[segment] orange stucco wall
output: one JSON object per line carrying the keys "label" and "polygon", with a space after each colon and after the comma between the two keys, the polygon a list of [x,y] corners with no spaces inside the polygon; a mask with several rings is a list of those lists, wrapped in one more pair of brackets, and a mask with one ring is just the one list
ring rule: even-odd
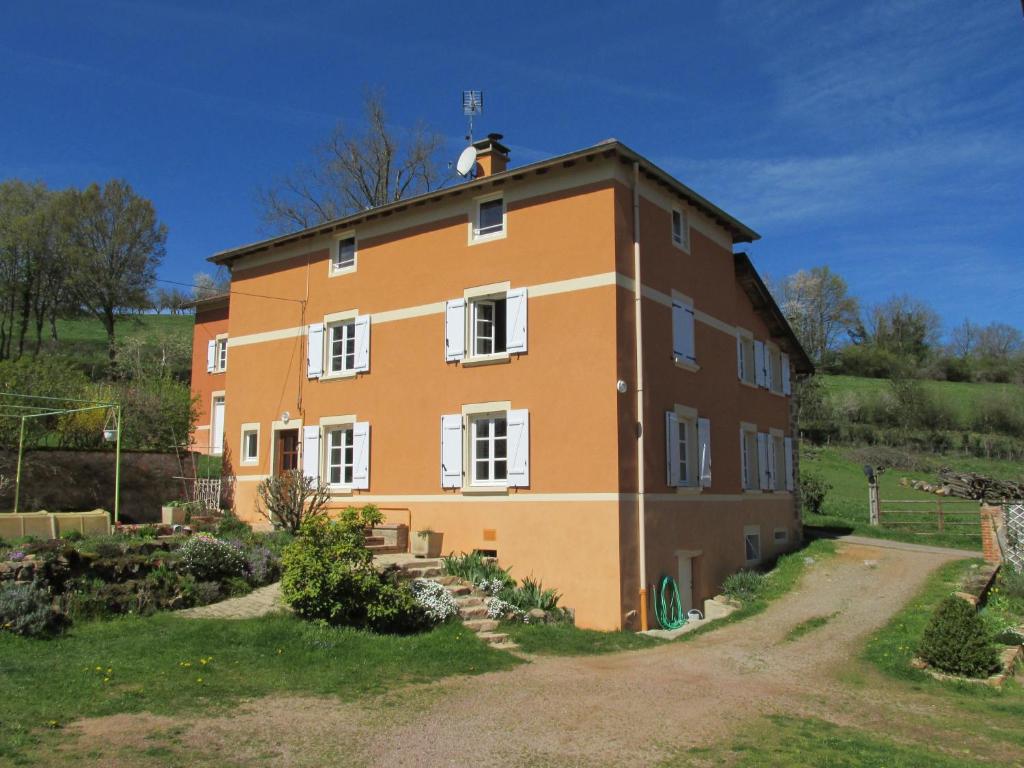
{"label": "orange stucco wall", "polygon": [[193,396],[197,399],[197,412],[196,429],[193,435],[193,449],[201,453],[209,453],[212,440],[209,430],[211,421],[213,392],[225,390],[226,375],[222,372],[212,373],[207,372],[207,344],[219,335],[229,333],[229,311],[226,305],[210,309],[197,309],[194,322],[191,375],[191,388]]}
{"label": "orange stucco wall", "polygon": [[[221,331],[198,321],[193,373],[208,412],[211,391],[226,389],[225,466],[236,478],[235,511],[256,523],[256,484],[271,472],[273,426],[287,410],[290,428],[317,423],[323,417],[351,415],[370,423],[370,488],[335,498],[335,505],[376,503],[391,521],[444,532],[444,551],[496,550],[501,563],[520,578],[531,574],[559,590],[582,626],[607,629],[629,626],[638,603],[633,295],[614,275],[632,276],[632,198],[621,166],[615,158],[502,185],[507,201],[507,237],[483,243],[467,243],[473,200],[453,189],[452,198],[357,228],[357,267],[352,273],[328,277],[330,237],[312,238],[278,257],[263,252],[244,258],[233,267],[228,371],[214,376],[205,373],[205,339]],[[677,570],[677,550],[700,551],[694,562],[694,601],[714,593],[723,576],[743,565],[743,526],[761,524],[763,555],[771,557],[773,527],[795,527],[791,494],[742,494],[739,488],[739,421],[788,430],[788,399],[739,384],[736,374],[735,338],[698,321],[695,331],[700,372],[682,371],[672,362],[670,308],[644,299],[647,502],[647,582]],[[503,400],[530,412],[530,487],[484,497],[440,488],[440,420],[469,404]],[[693,298],[697,309],[768,338],[767,330],[735,282],[731,250],[693,228],[690,255],[671,246],[669,212],[645,199],[642,205],[643,284],[667,295],[675,288]],[[474,287],[507,281],[512,288],[548,286],[529,295],[528,353],[499,364],[472,366],[444,362],[444,302]],[[331,313],[351,311],[372,315],[369,373],[336,380],[307,380],[304,328]],[[664,412],[676,403],[693,407],[712,420],[713,486],[697,496],[677,499],[665,480]],[[260,424],[259,459],[247,467],[237,461],[243,422]],[[626,395],[615,391],[618,379],[628,382]]]}

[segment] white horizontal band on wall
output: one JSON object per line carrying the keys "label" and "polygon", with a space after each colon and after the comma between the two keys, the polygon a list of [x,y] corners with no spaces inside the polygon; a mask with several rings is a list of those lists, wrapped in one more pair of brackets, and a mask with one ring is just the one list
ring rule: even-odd
{"label": "white horizontal band on wall", "polygon": [[[562,294],[615,285],[632,292],[634,283],[633,279],[620,273],[610,272],[527,286],[531,298]],[[378,324],[426,316],[444,314],[445,301],[379,312],[371,314],[371,323]],[[229,337],[228,348],[275,341],[300,338],[304,335],[304,326]],[[698,310],[694,311],[696,320],[731,336],[736,335],[736,327]],[[673,302],[670,296],[647,286],[642,287],[642,296],[670,308]]]}

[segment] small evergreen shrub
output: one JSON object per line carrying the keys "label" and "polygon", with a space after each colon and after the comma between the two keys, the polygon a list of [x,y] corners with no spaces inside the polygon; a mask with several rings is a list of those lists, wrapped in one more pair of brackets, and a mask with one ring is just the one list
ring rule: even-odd
{"label": "small evergreen shrub", "polygon": [[973,606],[958,597],[949,596],[938,606],[925,630],[918,652],[919,657],[938,669],[951,674],[970,677],[985,677],[998,667],[997,651],[988,628]]}
{"label": "small evergreen shrub", "polygon": [[826,497],[832,486],[822,478],[810,473],[801,473],[799,481],[800,499],[804,513],[817,514],[822,514]]}
{"label": "small evergreen shrub", "polygon": [[742,570],[729,576],[723,581],[722,590],[725,595],[731,598],[746,602],[755,600],[763,593],[765,585],[765,576],[759,572],[748,570]]}
{"label": "small evergreen shrub", "polygon": [[245,560],[239,546],[219,540],[208,534],[201,534],[191,536],[180,549],[180,560],[182,567],[199,581],[214,581],[224,578],[244,576],[245,570]]}
{"label": "small evergreen shrub", "polygon": [[49,593],[34,583],[5,583],[0,588],[0,630],[28,637],[50,637],[59,633],[67,623],[65,617],[53,608]]}

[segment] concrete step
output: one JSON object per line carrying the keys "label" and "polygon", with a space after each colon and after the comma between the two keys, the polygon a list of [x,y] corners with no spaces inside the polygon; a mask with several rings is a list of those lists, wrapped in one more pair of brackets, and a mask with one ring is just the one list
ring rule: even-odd
{"label": "concrete step", "polygon": [[471,619],[463,622],[465,627],[477,633],[484,632],[492,632],[499,628],[500,624],[497,620],[491,619]]}
{"label": "concrete step", "polygon": [[415,560],[404,563],[400,567],[406,570],[413,568],[433,568],[442,569],[442,562],[438,559],[415,558]]}
{"label": "concrete step", "polygon": [[498,650],[509,651],[517,650],[520,646],[510,640],[505,640],[507,641],[496,643],[492,643],[491,647]]}
{"label": "concrete step", "polygon": [[460,617],[464,620],[483,619],[487,617],[487,607],[481,604],[473,606],[460,607],[459,612]]}
{"label": "concrete step", "polygon": [[499,645],[510,642],[506,633],[492,632],[480,632],[476,634],[480,639],[491,645]]}
{"label": "concrete step", "polygon": [[374,556],[386,554],[400,554],[404,552],[404,550],[395,546],[389,546],[385,544],[380,544],[378,545],[368,545],[367,548]]}

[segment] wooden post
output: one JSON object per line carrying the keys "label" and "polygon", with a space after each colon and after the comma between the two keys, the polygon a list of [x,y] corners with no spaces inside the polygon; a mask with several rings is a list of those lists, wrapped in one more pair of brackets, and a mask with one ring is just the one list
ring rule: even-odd
{"label": "wooden post", "polygon": [[940,533],[944,531],[944,527],[943,506],[941,497],[937,499],[938,525],[938,530]]}
{"label": "wooden post", "polygon": [[873,526],[880,526],[880,502],[877,482],[869,482],[869,524]]}

